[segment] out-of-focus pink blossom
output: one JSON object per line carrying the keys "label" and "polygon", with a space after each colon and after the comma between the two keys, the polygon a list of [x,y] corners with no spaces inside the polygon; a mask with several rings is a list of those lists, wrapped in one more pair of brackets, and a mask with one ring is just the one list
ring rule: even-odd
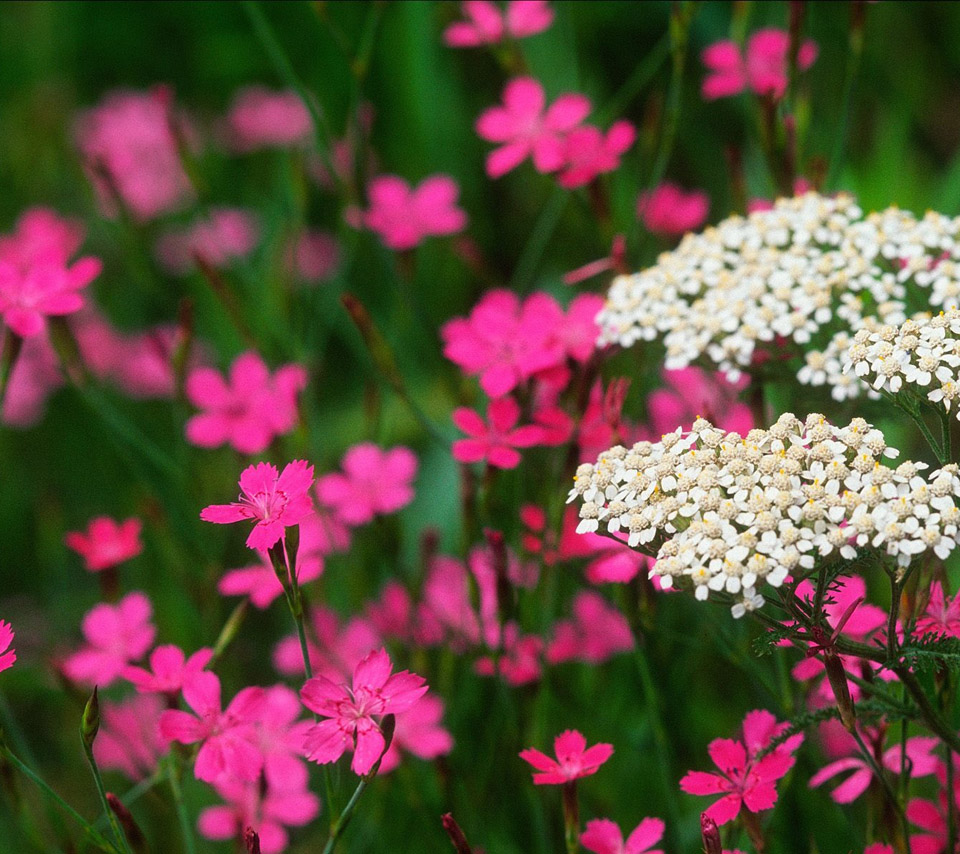
{"label": "out-of-focus pink blossom", "polygon": [[618,653],[632,649],[634,644],[633,636],[626,618],[614,607],[608,604],[604,597],[593,591],[581,591],[576,594],[573,604],[573,619],[558,622],[554,625],[552,637],[546,648],[546,658],[549,663],[555,664],[575,659],[594,664],[602,663]]}
{"label": "out-of-focus pink blossom", "polygon": [[[747,214],[763,211],[772,210],[774,206],[773,201],[765,198],[754,198],[747,201]],[[813,189],[811,183],[803,177],[799,177],[794,180],[793,189],[794,196],[801,196]]]}
{"label": "out-of-focus pink blossom", "polygon": [[955,781],[953,794],[949,793],[945,763],[941,762],[936,774],[939,787],[936,798],[936,802],[920,798],[914,798],[909,801],[906,810],[906,818],[924,832],[910,836],[911,854],[943,854],[949,849],[949,804],[947,799],[952,796],[954,800],[954,808],[960,808],[960,789]]}
{"label": "out-of-focus pink blossom", "polygon": [[174,645],[163,645],[155,648],[149,656],[150,670],[133,666],[126,667],[122,673],[123,677],[133,684],[140,693],[160,693],[176,698],[182,690],[184,682],[205,668],[212,658],[213,650],[209,648],[202,648],[187,658],[182,649]]}
{"label": "out-of-focus pink blossom", "polygon": [[278,788],[306,785],[309,775],[302,754],[301,747],[304,737],[312,725],[311,721],[301,718],[303,708],[295,691],[284,685],[278,684],[264,690],[264,701],[258,712],[256,745],[263,758],[263,775],[267,783]]}
{"label": "out-of-focus pink blossom", "polygon": [[81,623],[86,645],[65,659],[62,668],[67,677],[73,681],[105,688],[122,675],[128,664],[141,658],[152,645],[157,630],[151,621],[152,607],[148,598],[142,593],[132,592],[114,605],[101,603],[88,612]]}
{"label": "out-of-focus pink blossom", "polygon": [[149,92],[117,91],[111,93],[97,106],[81,113],[76,122],[76,139],[103,210],[109,215],[116,214],[114,194],[119,194],[123,202],[137,219],[145,221],[179,208],[192,196],[189,180],[181,165],[177,144],[171,126],[170,92],[165,88],[159,87]]}
{"label": "out-of-focus pink blossom", "polygon": [[520,407],[512,397],[502,397],[491,401],[488,407],[489,424],[485,423],[478,413],[465,407],[456,408],[452,416],[455,425],[470,438],[453,441],[453,456],[457,461],[467,463],[483,461],[494,467],[505,469],[515,468],[521,462],[521,456],[517,449],[530,447],[542,441],[542,428],[534,425],[516,426],[520,416]]}
{"label": "out-of-focus pink blossom", "polygon": [[413,452],[403,446],[384,450],[372,443],[361,443],[350,448],[342,458],[342,471],[326,475],[318,479],[316,493],[321,504],[331,509],[336,518],[344,524],[356,526],[368,523],[377,515],[388,515],[396,512],[410,503],[414,495],[412,483],[417,473],[417,459]]}
{"label": "out-of-focus pink blossom", "polygon": [[[746,57],[734,41],[720,41],[703,50],[702,59],[709,72],[702,84],[702,96],[708,100],[736,95],[748,88],[759,96],[770,95],[776,99],[783,98],[787,85],[789,35],[786,31],[775,29],[763,29],[754,33],[747,42]],[[798,69],[804,70],[810,67],[816,59],[818,50],[816,43],[809,40],[800,45],[797,61]]]}
{"label": "out-of-focus pink blossom", "polygon": [[749,406],[737,400],[737,396],[743,384],[731,384],[721,372],[711,373],[695,367],[662,371],[662,376],[668,387],[655,390],[647,397],[648,430],[641,430],[641,437],[655,442],[665,433],[674,431],[679,427],[689,429],[698,416],[712,421],[725,431],[735,431],[745,436],[756,425]]}
{"label": "out-of-focus pink blossom", "polygon": [[704,813],[719,825],[732,821],[740,812],[743,806],[754,813],[771,808],[777,801],[776,782],[788,773],[795,761],[793,754],[803,741],[803,734],[791,736],[761,758],[759,754],[789,726],[786,722],[777,724],[772,714],[763,710],[756,710],[745,716],[742,741],[720,738],[711,742],[707,749],[720,773],[690,771],[681,779],[680,786],[683,791],[695,795],[708,795],[721,794],[721,798],[709,806]]}
{"label": "out-of-focus pink blossom", "polygon": [[553,172],[563,167],[566,161],[566,137],[590,113],[591,105],[587,98],[578,94],[565,94],[560,96],[547,109],[544,89],[537,80],[525,76],[509,81],[503,93],[503,104],[489,109],[480,116],[475,126],[480,138],[501,145],[487,156],[486,171],[491,178],[498,178],[515,168],[530,156],[535,167],[541,173]]}
{"label": "out-of-focus pink blossom", "polygon": [[268,549],[283,538],[286,527],[296,525],[315,512],[308,492],[313,483],[313,467],[300,459],[288,464],[280,475],[272,464],[264,463],[253,464],[241,473],[239,483],[242,493],[239,502],[226,505],[211,505],[201,511],[201,519],[218,524],[227,524],[255,518],[256,523],[245,544],[252,549]]}
{"label": "out-of-focus pink blossom", "polygon": [[219,677],[208,671],[191,672],[183,683],[183,698],[195,714],[179,710],[167,710],[160,716],[159,729],[162,737],[185,744],[201,744],[194,763],[194,772],[197,779],[215,783],[229,777],[249,781],[257,780],[263,766],[263,757],[258,748],[255,723],[265,701],[264,689],[257,687],[243,688],[223,711],[221,704],[221,687]]}
{"label": "out-of-focus pink blossom", "polygon": [[666,237],[674,237],[695,230],[704,224],[709,212],[709,197],[702,191],[687,192],[677,185],[666,181],[650,192],[643,192],[637,202],[637,216],[642,219],[646,228],[654,234]]}
{"label": "out-of-focus pink blossom", "polygon": [[960,638],[960,597],[956,596],[952,598],[945,597],[941,581],[935,581],[931,584],[928,604],[923,614],[918,619],[916,625],[916,633],[922,635],[936,635]]}
{"label": "out-of-focus pink blossom", "polygon": [[13,666],[17,659],[16,652],[12,647],[15,634],[10,624],[0,619],[0,672],[1,672]]}
{"label": "out-of-focus pink blossom", "polygon": [[[382,639],[371,622],[360,617],[354,617],[345,625],[341,627],[338,617],[332,610],[321,607],[313,607],[310,614],[313,633],[319,643],[308,640],[308,654],[313,672],[335,682],[342,682],[351,675],[358,664],[364,657],[382,646]],[[277,670],[284,675],[303,678],[304,672],[302,656],[297,637],[291,634],[279,642],[274,650],[273,663]]]}
{"label": "out-of-focus pink blossom", "polygon": [[628,121],[622,120],[614,123],[605,134],[598,128],[588,125],[573,129],[566,137],[564,143],[564,164],[557,179],[560,186],[571,189],[586,185],[602,174],[614,171],[619,168],[621,157],[633,144],[637,135],[634,126]]}
{"label": "out-of-focus pink blossom", "polygon": [[256,247],[260,236],[260,229],[256,216],[244,209],[221,207],[210,209],[209,214],[186,227],[168,229],[158,239],[155,248],[156,255],[162,266],[173,275],[184,275],[195,269],[197,256],[214,268],[226,268],[236,260],[248,257]]}
{"label": "out-of-focus pink blossom", "polygon": [[564,285],[574,285],[605,272],[613,271],[619,274],[629,274],[629,268],[626,258],[626,239],[624,234],[617,234],[612,238],[610,254],[604,258],[593,261],[567,273],[563,277]]}
{"label": "out-of-focus pink blossom", "polygon": [[380,729],[380,719],[386,714],[399,714],[408,710],[427,692],[423,678],[406,670],[392,674],[392,663],[384,649],[371,653],[359,663],[353,673],[352,686],[336,683],[322,676],[309,679],[300,692],[301,699],[306,707],[326,719],[310,727],[303,740],[303,749],[308,759],[322,764],[336,761],[348,749],[353,748],[352,770],[360,776],[367,774],[384,752],[386,744]]}
{"label": "out-of-focus pink blossom", "polygon": [[97,517],[89,522],[86,532],[77,531],[66,533],[65,544],[84,558],[85,568],[91,572],[97,572],[120,564],[140,554],[143,548],[140,536],[143,523],[137,518],[131,518],[119,523],[108,517]]}
{"label": "out-of-focus pink blossom", "polygon": [[383,774],[391,771],[399,765],[403,751],[425,760],[432,759],[448,754],[453,748],[453,738],[447,729],[442,726],[444,707],[443,701],[434,694],[427,693],[407,711],[397,714],[394,736],[391,744],[383,758],[379,773]]}
{"label": "out-of-focus pink blossom", "polygon": [[335,275],[340,265],[340,248],[334,236],[328,232],[319,230],[307,230],[298,235],[291,247],[291,266],[298,280],[305,284],[316,284],[328,281]]}
{"label": "out-of-focus pink blossom", "polygon": [[542,672],[541,659],[544,645],[542,638],[536,635],[522,634],[516,622],[510,621],[503,628],[500,652],[496,660],[490,656],[480,657],[475,664],[475,669],[478,674],[485,676],[491,676],[498,674],[509,684],[515,686],[524,685],[540,679]]}
{"label": "out-of-focus pink blossom", "polygon": [[272,374],[258,353],[250,351],[242,354],[233,362],[228,379],[212,368],[197,368],[189,374],[186,384],[186,395],[191,404],[204,411],[190,418],[186,425],[186,436],[191,443],[206,448],[229,444],[242,454],[257,454],[263,452],[277,436],[286,434],[296,426],[298,416],[297,396],[307,386],[307,370],[298,364],[284,365]]}
{"label": "out-of-focus pink blossom", "polygon": [[532,765],[536,771],[533,776],[533,782],[538,785],[550,785],[563,784],[595,773],[613,754],[613,745],[600,743],[587,748],[587,742],[583,735],[575,730],[567,730],[556,737],[554,744],[556,760],[533,748],[528,748],[519,753],[520,758]]}
{"label": "out-of-focus pink blossom", "polygon": [[63,383],[57,355],[46,335],[37,335],[25,339],[10,375],[3,402],[2,419],[4,424],[21,428],[30,426],[42,417],[46,401],[50,394]]}
{"label": "out-of-focus pink blossom", "polygon": [[158,724],[163,708],[163,701],[157,695],[134,695],[118,703],[101,700],[101,724],[93,746],[94,757],[102,770],[119,770],[133,780],[140,780],[155,773],[160,758],[167,752],[169,741],[161,735]]}
{"label": "out-of-focus pink blossom", "polygon": [[247,152],[265,148],[276,148],[300,145],[309,139],[311,132],[311,119],[308,109],[298,95],[292,91],[274,91],[261,86],[249,86],[238,91],[233,99],[227,117],[231,145],[237,152]]}
{"label": "out-of-focus pink blossom", "polygon": [[616,823],[608,819],[595,819],[587,822],[585,830],[580,836],[580,843],[588,850],[597,854],[663,854],[663,850],[651,848],[662,839],[665,828],[664,822],[657,818],[644,818],[624,842],[621,830]]}
{"label": "out-of-focus pink blossom", "polygon": [[497,5],[489,0],[466,0],[462,4],[462,11],[467,20],[453,23],[446,28],[443,35],[445,43],[453,48],[473,47],[488,44],[495,44],[507,37],[516,39],[533,35],[547,29],[553,21],[554,13],[545,0],[511,0],[507,4],[506,13],[502,14]]}
{"label": "out-of-focus pink blossom", "polygon": [[11,264],[23,271],[42,261],[51,261],[66,265],[70,258],[79,250],[84,238],[84,228],[80,222],[63,218],[50,208],[34,207],[26,210],[19,216],[13,234],[0,235],[0,262]]}
{"label": "out-of-focus pink blossom", "polygon": [[409,250],[420,244],[424,238],[431,236],[444,236],[457,233],[465,228],[468,220],[467,215],[457,204],[459,188],[455,180],[445,175],[431,175],[413,189],[404,178],[392,175],[381,175],[371,181],[368,189],[369,207],[365,212],[353,208],[347,212],[348,222],[357,227],[364,227],[377,233],[388,248],[395,250]]}

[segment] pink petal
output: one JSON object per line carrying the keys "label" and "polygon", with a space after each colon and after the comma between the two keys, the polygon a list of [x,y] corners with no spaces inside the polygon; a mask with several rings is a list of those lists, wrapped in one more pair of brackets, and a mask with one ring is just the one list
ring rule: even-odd
{"label": "pink petal", "polygon": [[496,179],[513,170],[529,156],[532,150],[532,144],[526,140],[519,140],[502,146],[488,154],[485,164],[487,175],[491,178]]}
{"label": "pink petal", "polygon": [[624,851],[622,834],[618,825],[610,819],[595,819],[587,822],[585,831],[580,836],[581,845],[595,854],[620,854]]}
{"label": "pink petal", "polygon": [[648,817],[643,819],[627,839],[625,849],[625,854],[641,854],[649,849],[655,844],[660,841],[664,834],[665,824],[661,819]]}
{"label": "pink petal", "polygon": [[739,814],[742,803],[742,799],[740,793],[732,793],[724,797],[714,803],[704,811],[706,815],[714,820],[718,825],[722,825],[732,820]]}
{"label": "pink petal", "polygon": [[309,729],[305,735],[302,749],[307,759],[322,764],[336,761],[352,745],[347,735],[334,720],[323,720]]}
{"label": "pink petal", "polygon": [[362,776],[368,773],[384,751],[385,741],[379,729],[375,726],[357,733],[356,745],[351,765],[352,770],[357,774]]}
{"label": "pink petal", "polygon": [[712,741],[708,746],[708,752],[712,760],[721,771],[728,774],[743,771],[746,765],[746,751],[740,742],[729,739],[720,738]]}
{"label": "pink petal", "polygon": [[227,524],[252,518],[252,513],[251,509],[244,505],[236,504],[229,504],[227,505],[211,505],[203,509],[200,514],[200,518],[205,521],[221,524]]}
{"label": "pink petal", "polygon": [[485,436],[487,432],[487,427],[481,416],[475,411],[465,407],[458,407],[452,414],[452,420],[456,427],[469,436],[476,438]]}
{"label": "pink petal", "polygon": [[517,402],[511,397],[502,397],[491,401],[488,410],[488,418],[493,429],[498,433],[502,434],[511,429],[516,423],[520,414],[520,408]]}

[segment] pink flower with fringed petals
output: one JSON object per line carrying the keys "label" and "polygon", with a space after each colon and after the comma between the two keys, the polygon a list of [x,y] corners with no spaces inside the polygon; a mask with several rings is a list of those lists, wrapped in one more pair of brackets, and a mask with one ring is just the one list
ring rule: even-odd
{"label": "pink flower with fringed petals", "polygon": [[564,144],[565,150],[564,154],[565,162],[557,179],[560,186],[569,189],[586,185],[602,174],[614,171],[619,168],[621,156],[633,145],[636,137],[636,130],[630,122],[623,120],[614,123],[606,133],[595,127],[588,125],[573,129],[566,137]]}
{"label": "pink flower with fringed petals", "polygon": [[155,648],[149,656],[150,670],[133,666],[126,667],[122,674],[141,693],[163,693],[175,697],[181,692],[184,682],[205,668],[212,658],[213,650],[209,648],[202,648],[187,658],[182,650],[174,645],[162,645]]}
{"label": "pink flower with fringed petals", "polygon": [[313,484],[313,467],[300,459],[287,464],[279,476],[276,467],[267,463],[252,465],[242,472],[239,482],[242,493],[239,502],[226,505],[211,505],[201,510],[200,519],[219,524],[227,524],[255,518],[256,524],[246,540],[248,548],[267,550],[284,537],[286,527],[297,525],[315,512],[308,492]]}
{"label": "pink flower with fringed petals", "polygon": [[26,210],[18,218],[14,233],[0,236],[0,260],[14,265],[25,271],[38,262],[56,260],[64,265],[79,248],[84,239],[84,229],[81,222],[63,218],[50,208],[34,207]]}
{"label": "pink flower with fringed petals", "polygon": [[943,587],[940,581],[935,581],[931,584],[929,601],[923,614],[918,618],[915,631],[919,635],[937,635],[960,638],[960,596],[949,598],[945,597]]}
{"label": "pink flower with fringed petals", "polygon": [[101,724],[93,748],[94,755],[101,770],[119,770],[133,780],[140,780],[153,774],[157,769],[160,760],[168,751],[170,742],[160,734],[158,722],[165,705],[158,695],[135,694],[116,704],[101,697],[100,704]]}
{"label": "pink flower with fringed petals", "polygon": [[520,416],[520,407],[512,397],[502,397],[490,402],[487,413],[489,424],[475,411],[464,407],[457,408],[453,413],[453,423],[470,438],[454,441],[452,448],[454,457],[457,461],[467,463],[486,461],[492,466],[504,469],[514,468],[521,462],[521,456],[517,449],[530,447],[542,441],[543,429],[537,425],[516,426]]}
{"label": "pink flower with fringed petals", "polygon": [[[783,97],[787,83],[787,55],[789,48],[789,34],[783,30],[763,29],[754,33],[748,41],[745,58],[736,42],[730,41],[721,41],[707,47],[702,54],[702,60],[709,72],[702,84],[702,94],[705,99],[710,100],[736,95],[748,88],[758,95],[770,95],[777,99]],[[798,56],[798,67],[802,70],[809,68],[816,59],[818,50],[816,43],[809,40],[801,44]]]}
{"label": "pink flower with fringed petals", "polygon": [[46,317],[71,314],[83,307],[84,301],[80,292],[101,273],[102,265],[98,259],[91,257],[81,258],[69,266],[58,258],[49,255],[24,270],[6,261],[0,261],[0,314],[8,328],[23,339],[42,333],[47,327]]}
{"label": "pink flower with fringed petals", "polygon": [[594,664],[600,664],[617,654],[634,648],[634,640],[628,622],[622,613],[597,592],[587,590],[576,593],[573,604],[573,619],[559,621],[553,626],[552,635],[545,654],[549,663],[556,664],[575,659]]}
{"label": "pink flower with fringed petals", "polygon": [[650,847],[661,840],[666,826],[661,819],[648,817],[643,819],[624,842],[620,827],[610,819],[595,819],[587,822],[585,830],[580,836],[580,843],[588,850],[597,854],[663,854],[663,850]]}
{"label": "pink flower with fringed petals", "polygon": [[530,156],[535,167],[541,173],[553,172],[563,167],[566,161],[565,136],[581,123],[591,110],[590,100],[580,94],[565,94],[560,96],[547,108],[544,88],[536,79],[521,76],[508,82],[503,94],[503,105],[490,108],[477,119],[476,128],[478,135],[488,141],[501,145],[487,156],[486,171],[491,178],[498,178],[515,168]]}
{"label": "pink flower with fringed petals", "polygon": [[577,730],[568,730],[556,736],[554,743],[556,760],[533,748],[529,748],[520,752],[519,757],[535,768],[537,773],[533,773],[533,783],[539,785],[555,785],[562,784],[596,773],[600,766],[606,762],[614,752],[613,746],[606,743],[599,743],[588,748],[585,737]]}
{"label": "pink flower with fringed petals", "polygon": [[274,91],[261,86],[247,86],[235,94],[226,119],[232,147],[239,152],[247,152],[265,148],[276,148],[299,145],[309,140],[312,130],[310,114],[302,99],[293,91]]}
{"label": "pink flower with fringed petals", "polygon": [[677,185],[665,181],[652,191],[641,194],[637,204],[637,214],[651,233],[666,237],[674,237],[699,228],[706,221],[709,211],[709,197],[703,191],[693,191],[687,192]]}
{"label": "pink flower with fringed petals", "polygon": [[86,532],[69,532],[65,537],[65,544],[83,557],[86,569],[91,572],[96,572],[118,565],[140,554],[143,547],[140,537],[142,522],[134,517],[119,523],[108,517],[96,517],[89,523]]}
{"label": "pink flower with fringed petals", "polygon": [[417,471],[417,458],[409,449],[401,446],[385,450],[372,443],[367,442],[352,446],[344,455],[341,465],[343,471],[326,475],[318,479],[316,490],[320,503],[330,508],[341,522],[348,525],[360,525],[368,523],[377,515],[393,514],[411,502],[414,495],[412,483]]}
{"label": "pink flower with fringed petals", "polygon": [[304,738],[303,749],[308,759],[323,764],[336,761],[344,752],[352,747],[354,752],[351,767],[355,773],[362,776],[368,773],[383,753],[386,745],[380,727],[379,719],[388,714],[398,714],[411,708],[428,690],[423,678],[406,670],[392,674],[392,663],[383,648],[366,655],[353,672],[352,687],[334,682],[322,676],[316,676],[306,682],[300,693],[302,702],[307,708],[326,719],[311,727]]}
{"label": "pink flower with fringed petals", "polygon": [[0,620],[0,672],[10,668],[17,661],[16,651],[11,648],[15,634],[10,624],[4,621]]}
{"label": "pink flower with fringed petals", "polygon": [[186,744],[202,743],[195,760],[194,772],[197,779],[213,783],[228,777],[244,780],[256,780],[263,766],[263,757],[257,745],[256,721],[264,703],[264,689],[257,687],[243,688],[223,711],[221,704],[221,687],[219,678],[208,670],[193,673],[183,681],[183,698],[195,714],[179,710],[167,710],[160,716],[159,731],[164,738]]}
{"label": "pink flower with fringed petals", "polygon": [[455,22],[446,28],[443,35],[445,43],[452,47],[474,47],[486,44],[496,44],[503,40],[505,35],[515,38],[521,38],[536,34],[548,28],[552,22],[554,13],[548,6],[546,0],[512,0],[507,5],[505,16],[496,5],[488,0],[466,0],[462,4],[462,10],[467,20]]}
{"label": "pink flower with fringed petals", "polygon": [[400,764],[402,752],[407,752],[421,759],[427,760],[448,754],[453,749],[453,738],[448,730],[442,726],[444,707],[443,700],[428,692],[413,707],[396,716],[396,727],[393,740],[383,759],[379,774],[389,773]]}

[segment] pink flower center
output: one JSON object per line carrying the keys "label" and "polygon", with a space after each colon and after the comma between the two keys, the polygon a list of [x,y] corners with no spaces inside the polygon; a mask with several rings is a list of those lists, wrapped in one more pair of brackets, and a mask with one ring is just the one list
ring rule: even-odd
{"label": "pink flower center", "polygon": [[249,506],[256,517],[265,522],[282,517],[288,501],[288,495],[283,491],[277,490],[267,492],[261,491],[251,495],[245,494],[240,498],[240,503]]}

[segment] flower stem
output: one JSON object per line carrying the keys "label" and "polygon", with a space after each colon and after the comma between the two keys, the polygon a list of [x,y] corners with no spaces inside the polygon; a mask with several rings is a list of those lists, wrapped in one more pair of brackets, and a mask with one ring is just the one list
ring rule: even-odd
{"label": "flower stem", "polygon": [[576,780],[569,780],[563,784],[562,793],[565,841],[567,854],[577,854],[580,848],[579,841],[579,810]]}
{"label": "flower stem", "polygon": [[[865,760],[871,769],[881,786],[889,807],[897,819],[896,825],[890,829],[896,854],[909,854],[906,841],[909,835],[909,831],[905,814],[888,778],[873,753],[864,742],[858,728],[853,728],[851,732]],[[906,755],[901,756],[901,762],[906,762]]]}
{"label": "flower stem", "polygon": [[170,752],[167,769],[169,782],[174,802],[183,842],[184,854],[195,854],[196,848],[189,816],[187,812],[180,783],[180,775],[181,771],[177,752],[175,749]]}
{"label": "flower stem", "polygon": [[115,814],[110,808],[106,797],[106,793],[100,772],[92,751],[92,743],[88,743],[86,739],[82,739],[84,751],[94,779],[98,794],[103,810],[106,814],[113,834],[119,844],[113,848],[127,854],[132,854],[132,850]]}

